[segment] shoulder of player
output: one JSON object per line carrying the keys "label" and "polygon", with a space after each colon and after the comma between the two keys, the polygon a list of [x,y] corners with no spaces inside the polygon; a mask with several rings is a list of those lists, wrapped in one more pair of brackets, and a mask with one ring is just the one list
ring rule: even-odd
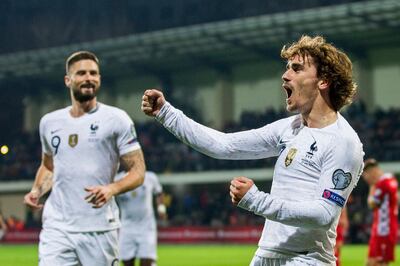
{"label": "shoulder of player", "polygon": [[152,179],[157,179],[157,174],[156,176],[155,172],[151,171],[146,171],[145,176],[145,178]]}
{"label": "shoulder of player", "polygon": [[117,107],[101,103],[99,103],[100,105],[100,109],[98,109],[102,112],[102,116],[110,116],[114,118],[121,119],[125,119],[128,115],[125,111]]}
{"label": "shoulder of player", "polygon": [[351,141],[355,141],[361,143],[361,142],[357,133],[345,118],[339,113],[338,114],[338,120],[336,124],[337,124],[337,128],[335,130],[336,135],[342,138],[343,139]]}
{"label": "shoulder of player", "polygon": [[283,131],[290,130],[295,130],[296,128],[300,129],[302,127],[302,123],[301,116],[299,115],[295,115],[277,120],[268,124],[259,129],[263,129],[266,128],[271,129],[271,128],[278,132],[279,136]]}
{"label": "shoulder of player", "polygon": [[339,146],[346,147],[347,150],[353,149],[357,149],[362,150],[362,144],[356,132],[355,131],[346,120],[345,118],[340,115],[339,116],[337,123],[337,127],[333,127],[326,131],[326,135],[327,134],[332,136],[331,141],[331,145],[335,146]]}
{"label": "shoulder of player", "polygon": [[44,115],[41,119],[41,123],[49,122],[54,120],[58,120],[63,117],[64,117],[69,114],[68,113],[70,106],[64,108],[52,111]]}
{"label": "shoulder of player", "polygon": [[398,183],[396,178],[393,174],[389,173],[386,173],[382,176],[381,176],[377,184],[377,186],[392,188],[395,188],[397,191]]}

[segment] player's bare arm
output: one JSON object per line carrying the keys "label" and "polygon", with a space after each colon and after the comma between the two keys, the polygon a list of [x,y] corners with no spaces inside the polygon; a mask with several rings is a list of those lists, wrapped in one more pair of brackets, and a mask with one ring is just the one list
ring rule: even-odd
{"label": "player's bare arm", "polygon": [[156,196],[157,211],[159,219],[164,220],[168,219],[167,218],[167,211],[166,207],[164,203],[164,195],[165,194],[161,193]]}
{"label": "player's bare arm", "polygon": [[141,109],[146,115],[151,116],[156,116],[159,112],[162,107],[165,103],[166,101],[164,96],[162,92],[158,90],[154,89],[150,89],[145,91],[143,96],[142,99]]}
{"label": "player's bare arm", "polygon": [[40,167],[38,168],[34,183],[32,187],[31,191],[24,196],[24,204],[25,204],[33,209],[38,210],[42,208],[44,204],[39,204],[40,197],[47,193],[51,188],[53,184],[53,159],[51,155],[42,154],[42,161]]}
{"label": "player's bare arm", "polygon": [[379,208],[380,206],[380,205],[376,203],[378,202],[375,202],[374,197],[375,189],[376,191],[375,185],[370,185],[368,198],[367,201],[369,208],[372,209]]}
{"label": "player's bare arm", "polygon": [[84,188],[89,194],[85,198],[86,202],[93,204],[93,208],[100,208],[106,203],[114,196],[136,188],[137,187],[143,184],[145,173],[145,165],[144,160],[143,153],[141,149],[133,151],[121,156],[120,161],[123,168],[126,169],[127,173],[123,178],[117,181],[107,185],[103,186],[96,186]]}

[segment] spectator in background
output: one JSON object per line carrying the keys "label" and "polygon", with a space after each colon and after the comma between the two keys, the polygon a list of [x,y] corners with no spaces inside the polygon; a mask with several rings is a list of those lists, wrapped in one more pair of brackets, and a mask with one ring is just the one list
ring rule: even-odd
{"label": "spectator in background", "polygon": [[336,239],[335,250],[336,264],[337,266],[341,266],[340,252],[343,245],[345,241],[345,237],[347,234],[349,226],[349,221],[347,213],[347,209],[348,208],[344,207],[341,213],[336,231],[337,234]]}
{"label": "spectator in background", "polygon": [[7,223],[7,227],[9,231],[21,231],[25,228],[25,224],[22,220],[17,218],[16,216],[12,215],[6,220]]}
{"label": "spectator in background", "polygon": [[351,103],[357,87],[352,78],[352,64],[347,55],[320,37],[302,36],[297,42],[282,48],[281,55],[287,62],[286,70],[282,76],[282,88],[287,93],[286,110],[299,114],[273,122],[257,129],[233,133],[225,133],[209,128],[194,121],[167,102],[162,92],[154,89],[145,91],[142,100],[142,111],[149,116],[153,116],[180,140],[207,155],[219,159],[242,160],[278,157],[275,166],[271,194],[259,191],[252,180],[246,177],[239,177],[232,180],[230,188],[231,199],[234,204],[265,218],[265,225],[258,249],[250,265],[254,266],[269,265],[335,265],[334,246],[337,225],[342,208],[358,180],[361,173],[364,153],[359,137],[339,111],[345,105]]}
{"label": "spectator in background", "polygon": [[364,164],[364,170],[362,175],[364,179],[369,186],[368,205],[373,211],[373,222],[370,237],[367,266],[385,266],[395,260],[395,248],[397,239],[398,219],[398,184],[397,180],[393,174],[384,172],[380,167],[378,163],[375,159],[367,159]]}
{"label": "spectator in background", "polygon": [[[121,227],[119,237],[120,257],[123,262],[124,266],[134,266],[136,258],[140,260],[140,266],[155,266],[157,258],[157,225],[153,209],[153,195],[156,199],[157,211],[159,219],[165,220],[167,215],[163,196],[162,187],[155,172],[146,171],[145,177],[143,185],[131,191],[126,192],[117,196],[117,200],[121,211]],[[115,180],[119,180],[125,176],[126,172],[122,171],[116,176]]]}

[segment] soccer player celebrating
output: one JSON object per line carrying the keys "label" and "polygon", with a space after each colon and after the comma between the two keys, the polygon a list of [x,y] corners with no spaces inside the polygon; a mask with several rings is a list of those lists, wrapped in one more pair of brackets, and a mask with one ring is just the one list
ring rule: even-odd
{"label": "soccer player celebrating", "polygon": [[[66,74],[64,80],[70,92],[72,105],[45,115],[41,120],[39,128],[42,147],[42,160],[31,191],[23,197],[26,204],[35,209],[40,209],[43,205],[39,203],[39,198],[51,189],[51,193],[44,206],[43,221],[43,229],[40,234],[39,253],[39,265],[46,266],[73,265],[84,265],[103,266],[118,265],[118,230],[120,226],[119,211],[113,196],[138,187],[143,183],[145,170],[143,155],[132,121],[126,113],[120,109],[97,102],[96,96],[101,84],[98,58],[91,52],[81,51],[72,54],[66,61]],[[117,182],[113,180],[120,163],[128,170],[127,175]]]}
{"label": "soccer player celebrating", "polygon": [[[156,266],[157,252],[157,226],[153,209],[153,196],[156,196],[156,201],[158,217],[162,219],[166,219],[166,208],[163,202],[163,198],[162,187],[155,172],[146,171],[145,178],[143,185],[132,191],[126,192],[117,196],[117,201],[121,211],[121,222],[120,237],[119,241],[120,245],[120,257],[125,266],[134,266],[136,257],[140,260],[140,266]],[[117,175],[116,180],[118,180],[124,176],[124,171]]]}
{"label": "soccer player celebrating", "polygon": [[341,211],[348,197],[358,180],[362,170],[364,152],[358,136],[339,111],[345,105],[350,103],[357,87],[352,78],[352,63],[346,54],[342,52],[319,36],[315,37],[304,36],[291,45],[282,47],[281,55],[287,62],[286,70],[282,76],[282,88],[287,93],[286,106],[287,110],[298,114],[272,123],[258,129],[228,134],[206,127],[190,119],[166,101],[162,93],[157,90],[146,90],[142,99],[142,111],[148,115],[153,116],[178,138],[204,154],[221,159],[243,160],[248,159],[258,159],[277,156],[271,192],[267,193],[258,190],[251,179],[239,176],[231,181],[230,192],[232,202],[240,207],[266,218],[263,234],[259,242],[259,247],[250,265],[335,265],[334,249],[337,225]]}
{"label": "soccer player celebrating", "polygon": [[369,244],[368,259],[367,266],[384,266],[395,260],[395,248],[397,239],[398,217],[398,201],[397,197],[398,183],[394,175],[390,173],[386,173],[379,167],[378,162],[374,159],[367,159],[364,164],[364,170],[362,175],[364,179],[370,187],[368,199],[368,206],[373,209],[373,221]]}

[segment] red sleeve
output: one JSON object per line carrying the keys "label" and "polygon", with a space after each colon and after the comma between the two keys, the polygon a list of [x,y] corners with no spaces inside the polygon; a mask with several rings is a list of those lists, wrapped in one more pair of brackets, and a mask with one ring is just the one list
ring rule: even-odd
{"label": "red sleeve", "polygon": [[376,205],[380,206],[383,200],[384,195],[388,192],[388,185],[387,179],[383,180],[382,180],[377,183],[376,186],[373,196],[374,201]]}

